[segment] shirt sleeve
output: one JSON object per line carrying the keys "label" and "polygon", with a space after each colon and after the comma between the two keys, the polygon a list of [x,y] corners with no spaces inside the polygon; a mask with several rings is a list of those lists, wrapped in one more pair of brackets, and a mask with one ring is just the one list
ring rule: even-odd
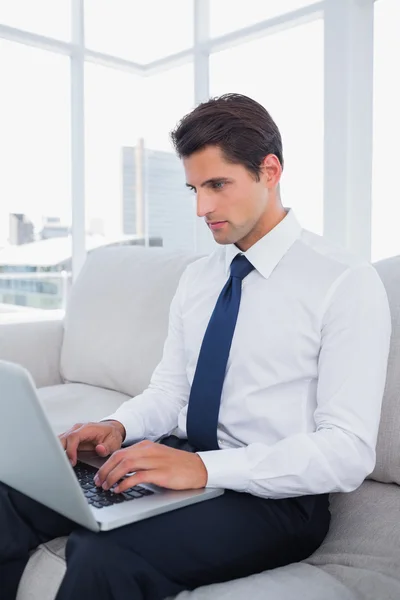
{"label": "shirt sleeve", "polygon": [[221,450],[199,453],[208,471],[208,487],[223,487],[275,499],[302,495],[352,491],[357,488],[374,468],[376,456],[375,452],[386,374],[391,332],[390,312],[385,289],[373,265],[367,264],[346,270],[330,291],[321,313],[321,345],[318,360],[317,405],[314,415],[315,432],[300,433],[281,440],[273,445],[255,443],[242,448]]}
{"label": "shirt sleeve", "polygon": [[125,446],[143,439],[148,439],[154,441],[174,430],[178,423],[178,416],[183,407],[189,402],[190,387],[187,376],[181,311],[183,298],[185,293],[186,279],[186,269],[181,278],[170,306],[169,317],[168,335],[164,345],[162,359],[154,371],[148,388],[141,394],[123,403],[115,413],[101,420],[116,420],[122,423],[126,431]]}

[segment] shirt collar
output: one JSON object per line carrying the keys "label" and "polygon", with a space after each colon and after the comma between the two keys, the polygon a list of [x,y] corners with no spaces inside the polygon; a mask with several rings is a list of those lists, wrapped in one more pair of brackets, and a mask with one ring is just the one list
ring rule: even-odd
{"label": "shirt collar", "polygon": [[288,250],[299,237],[302,229],[294,214],[293,209],[286,209],[287,213],[283,220],[244,253],[236,245],[232,244],[225,246],[225,267],[227,276],[230,276],[230,265],[235,256],[240,253],[244,255],[261,275],[267,279]]}

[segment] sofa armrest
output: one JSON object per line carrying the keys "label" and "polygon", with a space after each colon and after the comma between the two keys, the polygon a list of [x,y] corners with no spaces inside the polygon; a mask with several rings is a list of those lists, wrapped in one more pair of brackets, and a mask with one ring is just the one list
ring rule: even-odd
{"label": "sofa armrest", "polygon": [[53,311],[57,314],[38,316],[13,315],[9,317],[2,316],[0,323],[0,359],[19,364],[27,369],[32,376],[37,387],[43,387],[62,383],[60,372],[60,359],[63,336],[63,314],[59,311]]}

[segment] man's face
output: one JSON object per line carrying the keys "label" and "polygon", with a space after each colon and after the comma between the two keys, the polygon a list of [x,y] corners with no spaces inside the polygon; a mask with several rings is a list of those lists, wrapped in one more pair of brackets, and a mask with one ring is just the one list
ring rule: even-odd
{"label": "man's face", "polygon": [[269,191],[266,181],[266,176],[262,173],[259,182],[242,164],[233,164],[226,161],[219,147],[209,146],[183,159],[186,176],[187,186],[196,193],[197,207],[197,216],[203,217],[213,234],[215,241],[220,244],[235,244],[244,251],[264,235],[262,222],[268,205]]}

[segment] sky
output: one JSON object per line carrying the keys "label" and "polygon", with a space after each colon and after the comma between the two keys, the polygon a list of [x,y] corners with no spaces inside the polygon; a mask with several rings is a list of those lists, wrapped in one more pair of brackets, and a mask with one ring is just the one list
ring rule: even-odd
{"label": "sky", "polygon": [[[71,218],[70,97],[69,58],[0,39],[0,134],[0,245],[7,236],[9,212],[26,212],[38,226],[43,216],[58,216],[69,222]],[[284,203],[293,207],[305,227],[322,234],[323,182],[323,23],[319,21],[257,40],[210,55],[210,95],[233,91],[248,94],[263,104],[277,122],[283,136],[285,159],[283,184]],[[92,218],[104,219],[107,235],[121,233],[121,147],[134,144],[143,136],[147,147],[172,151],[168,135],[178,120],[193,107],[193,67],[191,63],[146,78],[88,63],[85,68],[86,211],[88,224]],[[375,5],[375,73],[373,251],[376,257],[400,252],[397,222],[391,216],[392,208],[398,205],[397,177],[399,158],[397,139],[400,135],[400,77],[396,56],[400,56],[400,43],[395,24],[400,22],[400,1],[380,0]],[[150,2],[134,0],[85,0],[86,41],[87,47],[144,63],[192,46],[193,38],[191,19],[192,0],[154,0]],[[68,41],[70,32],[69,0],[3,0],[0,4],[0,22]],[[231,0],[211,0],[210,35],[216,36],[311,3],[306,0],[249,0],[236,4],[233,12]],[[164,25],[171,12],[180,17]],[[153,20],[155,10],[159,18]]]}

